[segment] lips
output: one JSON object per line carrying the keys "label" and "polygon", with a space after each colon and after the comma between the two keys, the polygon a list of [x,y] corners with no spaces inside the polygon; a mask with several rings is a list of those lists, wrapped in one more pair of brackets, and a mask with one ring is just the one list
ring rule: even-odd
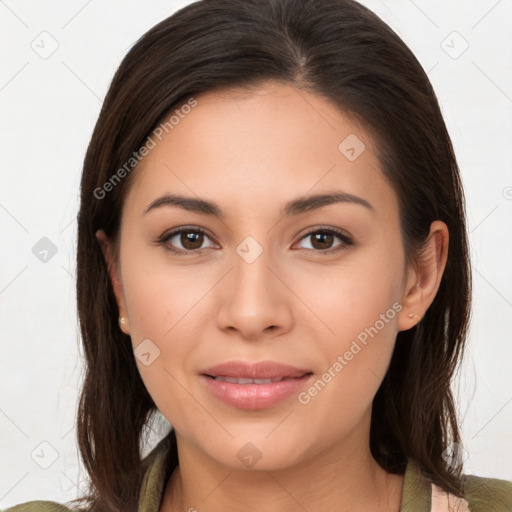
{"label": "lips", "polygon": [[[244,361],[231,361],[206,369],[200,373],[215,378],[221,378],[261,380],[271,379],[272,382],[288,378],[298,378],[312,372],[310,370],[298,368],[273,361],[264,361],[255,363],[251,363]],[[242,384],[251,382],[239,382]],[[232,382],[230,379],[225,381]]]}
{"label": "lips", "polygon": [[228,405],[243,409],[261,409],[275,405],[297,393],[309,382],[312,377],[311,371],[271,361],[265,361],[257,363],[250,363],[243,361],[231,361],[205,370],[200,374],[200,379],[208,392]]}

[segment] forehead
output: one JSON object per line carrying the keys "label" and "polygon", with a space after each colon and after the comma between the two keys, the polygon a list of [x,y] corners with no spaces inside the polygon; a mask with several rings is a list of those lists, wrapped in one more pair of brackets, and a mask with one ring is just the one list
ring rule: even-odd
{"label": "forehead", "polygon": [[229,203],[228,208],[248,209],[261,207],[261,201],[282,203],[289,198],[336,189],[378,201],[396,201],[393,191],[381,172],[373,142],[361,126],[326,99],[288,85],[272,83],[249,92],[241,89],[231,89],[207,92],[197,96],[195,106],[177,113],[172,128],[168,125],[152,149],[139,165],[135,173],[135,179],[126,201],[148,204],[159,194],[177,192]]}

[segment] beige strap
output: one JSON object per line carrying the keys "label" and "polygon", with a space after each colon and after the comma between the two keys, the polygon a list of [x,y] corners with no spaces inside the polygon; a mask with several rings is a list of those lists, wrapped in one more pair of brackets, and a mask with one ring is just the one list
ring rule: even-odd
{"label": "beige strap", "polygon": [[441,488],[432,483],[431,506],[431,512],[470,512],[468,504],[465,499],[456,497],[455,495],[446,492]]}

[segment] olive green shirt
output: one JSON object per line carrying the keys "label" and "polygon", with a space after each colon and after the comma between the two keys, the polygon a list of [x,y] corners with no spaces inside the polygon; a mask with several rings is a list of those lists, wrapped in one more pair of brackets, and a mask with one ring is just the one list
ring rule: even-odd
{"label": "olive green shirt", "polygon": [[[410,459],[405,472],[400,512],[512,512],[512,482],[499,479],[479,477],[471,475],[465,477],[466,494],[464,499],[457,498],[444,492],[429,481],[420,471],[416,462]],[[166,483],[166,464],[171,444],[168,436],[162,439],[159,443],[143,461],[145,471],[140,493],[139,512],[158,512],[162,501]],[[58,503],[49,501],[30,501],[5,510],[2,512],[68,512],[72,509]],[[81,512],[86,509],[73,509]]]}

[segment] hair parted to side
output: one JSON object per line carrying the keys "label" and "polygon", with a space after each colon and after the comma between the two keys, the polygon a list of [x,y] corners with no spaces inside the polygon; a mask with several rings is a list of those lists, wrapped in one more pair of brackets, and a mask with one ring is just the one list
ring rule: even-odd
{"label": "hair parted to side", "polygon": [[[450,235],[447,265],[436,298],[417,327],[399,333],[390,367],[374,400],[370,437],[371,453],[386,471],[402,473],[408,458],[414,458],[433,482],[456,495],[462,495],[461,469],[446,463],[442,454],[451,442],[461,442],[450,383],[463,351],[469,319],[471,282],[462,187],[452,145],[432,86],[417,59],[395,33],[370,10],[351,0],[202,0],[186,6],[148,31],[129,51],[112,80],[84,160],[78,221],[77,275],[77,300],[86,371],[79,403],[77,428],[80,452],[90,477],[90,490],[84,500],[91,511],[136,511],[143,470],[141,460],[142,430],[157,409],[139,376],[130,340],[118,327],[118,310],[105,261],[95,234],[101,228],[114,242],[119,231],[122,205],[136,168],[99,200],[97,192],[132,156],[168,113],[204,91],[237,87],[250,89],[272,81],[289,84],[325,98],[362,124],[377,144],[382,170],[398,195],[404,245],[409,263],[415,261],[435,219],[446,222]],[[171,467],[178,465],[177,453],[174,445]]]}

